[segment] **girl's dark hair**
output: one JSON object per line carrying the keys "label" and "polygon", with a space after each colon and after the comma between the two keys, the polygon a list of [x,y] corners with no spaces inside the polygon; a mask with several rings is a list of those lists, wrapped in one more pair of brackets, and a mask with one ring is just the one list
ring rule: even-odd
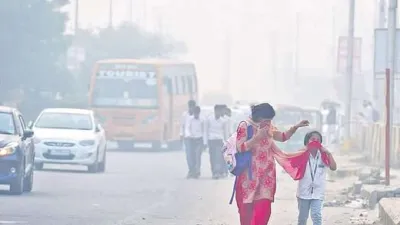
{"label": "girl's dark hair", "polygon": [[251,112],[252,118],[254,121],[258,121],[261,119],[273,119],[275,116],[275,111],[273,107],[268,103],[260,103],[262,104],[252,105],[251,108]]}
{"label": "girl's dark hair", "polygon": [[318,135],[320,139],[320,140],[322,144],[322,139],[323,141],[321,133],[318,131],[311,131],[307,133],[304,138],[304,145],[305,147],[308,143],[310,139],[313,135]]}

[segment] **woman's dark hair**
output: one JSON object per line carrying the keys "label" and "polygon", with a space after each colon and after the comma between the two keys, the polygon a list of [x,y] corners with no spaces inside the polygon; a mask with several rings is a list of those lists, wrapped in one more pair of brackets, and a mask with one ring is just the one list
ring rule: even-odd
{"label": "woman's dark hair", "polygon": [[252,105],[251,107],[251,111],[252,119],[256,122],[260,120],[261,119],[273,119],[275,116],[275,111],[273,107],[268,103],[260,103],[262,104]]}
{"label": "woman's dark hair", "polygon": [[323,139],[322,140],[322,136],[321,133],[317,131],[311,131],[307,133],[304,138],[304,145],[305,147],[308,143],[310,139],[313,135],[318,135],[320,139],[321,144]]}

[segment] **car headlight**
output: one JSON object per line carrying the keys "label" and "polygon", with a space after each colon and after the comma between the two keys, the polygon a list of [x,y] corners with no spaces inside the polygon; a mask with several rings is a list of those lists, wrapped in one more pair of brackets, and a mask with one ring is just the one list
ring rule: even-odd
{"label": "car headlight", "polygon": [[8,145],[2,148],[0,148],[0,157],[3,156],[11,155],[15,153],[18,145],[17,143],[11,143],[13,144],[8,144]]}
{"label": "car headlight", "polygon": [[95,141],[93,140],[83,140],[78,143],[82,146],[90,146],[95,145]]}

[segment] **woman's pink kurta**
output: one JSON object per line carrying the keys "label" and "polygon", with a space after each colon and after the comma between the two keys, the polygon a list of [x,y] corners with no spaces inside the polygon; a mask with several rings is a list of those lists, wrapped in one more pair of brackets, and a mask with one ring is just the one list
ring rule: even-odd
{"label": "woman's pink kurta", "polygon": [[[253,154],[252,161],[252,173],[253,179],[249,179],[247,171],[243,173],[239,176],[237,185],[240,185],[237,189],[242,197],[244,204],[251,203],[265,198],[273,202],[276,190],[276,177],[275,154],[283,154],[275,144],[273,139],[280,141],[285,141],[287,135],[274,129],[271,134],[272,138],[266,138],[259,143],[253,146],[251,150]],[[245,151],[244,142],[247,142],[247,124],[252,122],[242,122],[239,126],[237,132],[237,146],[240,151]],[[257,127],[253,125],[254,136],[257,132]]]}

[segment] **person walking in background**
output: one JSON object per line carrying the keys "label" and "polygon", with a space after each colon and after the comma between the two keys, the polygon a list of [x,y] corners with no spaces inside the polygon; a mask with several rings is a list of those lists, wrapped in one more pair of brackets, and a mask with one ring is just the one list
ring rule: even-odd
{"label": "person walking in background", "polygon": [[209,150],[210,160],[212,175],[213,179],[218,179],[224,176],[225,170],[227,169],[223,157],[222,149],[224,142],[228,137],[228,132],[226,120],[223,117],[223,107],[220,105],[214,105],[214,116],[209,117],[205,120],[204,127],[204,143],[208,146]]}
{"label": "person walking in background", "polygon": [[[233,129],[234,131],[232,120],[232,114],[231,109],[226,106],[228,105],[222,105],[221,108],[222,108],[223,118],[225,120],[227,132],[228,137],[232,135],[234,133]],[[223,167],[223,171],[222,175],[223,177],[227,177],[229,173],[228,167],[224,166],[226,167]],[[221,164],[223,165],[227,164],[225,162],[225,160],[222,156],[221,160]]]}
{"label": "person walking in background", "polygon": [[188,178],[192,178],[197,179],[201,176],[201,158],[202,152],[204,148],[204,137],[203,139],[204,131],[204,121],[200,116],[201,110],[199,106],[195,106],[193,112],[193,116],[188,121],[188,148],[186,152],[187,156],[188,164],[189,167]]}
{"label": "person walking in background", "polygon": [[[229,137],[233,134],[236,127],[234,129],[233,124],[234,126],[232,119],[232,110],[225,105],[224,106],[224,114],[226,122],[227,131],[228,133],[228,137]],[[224,171],[223,176],[226,177],[230,174],[229,173],[228,167],[224,167]],[[224,166],[225,163],[225,160],[222,156],[221,160],[223,161],[221,162]]]}
{"label": "person walking in background", "polygon": [[[189,145],[188,138],[188,121],[192,118],[194,113],[194,109],[196,106],[196,102],[193,100],[189,100],[188,103],[188,109],[187,111],[183,113],[181,121],[180,132],[181,143],[182,142],[183,142],[183,146],[186,152],[186,158],[188,165],[189,168],[191,168],[189,156],[191,154],[188,154]],[[191,177],[191,174],[188,173],[187,178]]]}
{"label": "person walking in background", "polygon": [[325,135],[327,138],[326,142],[328,145],[333,143],[335,142],[333,141],[338,139],[337,134],[337,111],[334,105],[331,105],[327,107],[326,126],[326,135]]}
{"label": "person walking in background", "polygon": [[226,119],[228,130],[228,134],[230,135],[234,133],[233,123],[232,118],[232,110],[225,105],[224,106],[223,110],[224,112],[224,118]]}
{"label": "person walking in background", "polygon": [[378,122],[380,118],[379,118],[380,116],[378,111],[374,109],[374,108],[371,102],[367,100],[364,100],[363,103],[363,108],[364,108],[362,112],[360,113],[366,122],[368,124],[376,122]]}

